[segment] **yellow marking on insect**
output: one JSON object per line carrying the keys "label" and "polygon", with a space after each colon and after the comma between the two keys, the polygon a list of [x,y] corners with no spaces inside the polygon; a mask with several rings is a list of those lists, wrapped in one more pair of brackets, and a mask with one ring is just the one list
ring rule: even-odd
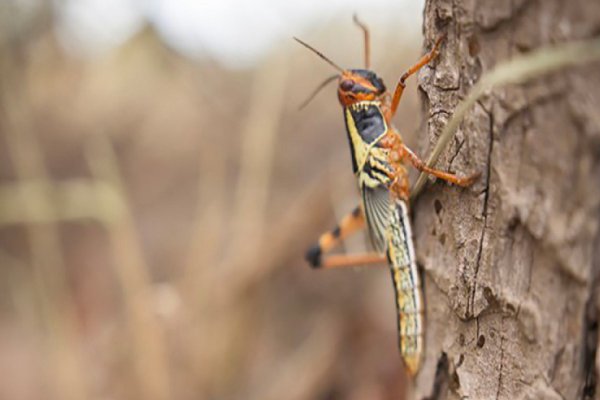
{"label": "yellow marking on insect", "polygon": [[381,181],[378,179],[372,177],[365,173],[360,173],[359,171],[358,177],[359,187],[365,186],[367,187],[374,188],[381,185]]}
{"label": "yellow marking on insect", "polygon": [[383,133],[371,143],[366,143],[360,135],[353,117],[351,111],[352,110],[356,111],[365,109],[370,106],[381,107],[381,103],[378,101],[365,101],[356,103],[345,109],[345,115],[347,126],[354,151],[354,155],[357,166],[357,173],[363,169],[369,155],[376,149],[375,146],[388,132],[388,127],[384,120],[382,120],[384,125]]}

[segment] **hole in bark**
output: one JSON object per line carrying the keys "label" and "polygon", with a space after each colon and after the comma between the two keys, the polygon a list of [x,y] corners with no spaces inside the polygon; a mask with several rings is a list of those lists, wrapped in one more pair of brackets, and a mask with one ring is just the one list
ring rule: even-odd
{"label": "hole in bark", "polygon": [[477,347],[482,348],[484,346],[485,342],[485,337],[484,335],[480,335],[477,341]]}
{"label": "hole in bark", "polygon": [[517,227],[519,223],[519,217],[515,215],[510,219],[508,223],[508,227],[507,227],[510,232],[514,232],[514,231]]}
{"label": "hole in bark", "polygon": [[443,233],[439,236],[439,240],[442,245],[445,245],[446,237],[447,236]]}
{"label": "hole in bark", "polygon": [[517,309],[515,305],[511,303],[507,303],[506,306],[507,311],[511,312],[512,313],[516,313],[517,311]]}
{"label": "hole in bark", "polygon": [[440,213],[443,208],[442,204],[439,199],[435,199],[434,204],[434,208],[437,215],[439,216]]}
{"label": "hole in bark", "polygon": [[457,369],[463,364],[464,360],[465,359],[464,354],[460,354],[459,359],[455,367]]}
{"label": "hole in bark", "polygon": [[497,302],[493,292],[491,288],[486,286],[486,287],[483,288],[483,296],[490,305],[496,304]]}
{"label": "hole in bark", "polygon": [[474,57],[479,54],[481,48],[478,40],[476,36],[471,36],[468,40],[468,44],[469,56]]}

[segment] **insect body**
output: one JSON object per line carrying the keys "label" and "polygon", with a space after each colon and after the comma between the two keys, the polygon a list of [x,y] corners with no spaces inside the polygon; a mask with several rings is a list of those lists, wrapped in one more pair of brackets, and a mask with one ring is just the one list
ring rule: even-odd
{"label": "insect body", "polygon": [[[382,80],[373,72],[367,69],[344,70],[306,43],[296,40],[314,52],[338,70],[338,98],[343,109],[345,124],[351,151],[353,170],[357,178],[362,203],[340,222],[339,226],[321,236],[317,244],[308,251],[306,257],[313,267],[328,268],[368,264],[389,263],[396,296],[399,347],[408,372],[413,376],[419,371],[423,350],[424,310],[409,218],[409,189],[408,174],[403,165],[407,162],[420,170],[460,186],[468,186],[477,178],[478,174],[463,178],[428,167],[404,144],[400,135],[391,124],[405,86],[404,81],[436,56],[441,42],[440,37],[432,50],[402,76],[392,96],[388,93]],[[363,227],[366,223],[375,252],[361,255],[335,255],[323,256],[350,234]],[[365,36],[365,66],[369,69],[369,36],[367,28],[355,18],[355,22],[362,28]]]}

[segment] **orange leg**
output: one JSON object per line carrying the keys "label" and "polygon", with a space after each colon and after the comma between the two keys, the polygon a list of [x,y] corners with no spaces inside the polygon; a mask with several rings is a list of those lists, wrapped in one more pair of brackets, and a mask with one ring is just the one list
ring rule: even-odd
{"label": "orange leg", "polygon": [[445,35],[441,35],[436,41],[433,48],[429,53],[424,56],[414,65],[407,70],[401,77],[395,89],[388,117],[388,122],[392,119],[396,112],[398,106],[405,87],[405,80],[409,77],[415,73],[437,56],[439,51],[439,47],[442,41],[445,37]]}
{"label": "orange leg", "polygon": [[420,171],[431,175],[462,187],[467,187],[473,184],[474,182],[482,173],[479,172],[466,177],[459,177],[453,174],[428,167],[422,160],[407,147],[403,144],[401,144],[401,151],[414,167]]}
{"label": "orange leg", "polygon": [[327,269],[345,267],[361,266],[374,264],[383,265],[388,262],[385,256],[377,253],[366,253],[364,254],[333,255],[326,257],[318,267],[319,268]]}
{"label": "orange leg", "polygon": [[330,268],[379,263],[384,263],[386,260],[384,255],[372,253],[357,255],[331,255],[324,259],[322,256],[340,244],[343,239],[349,236],[358,230],[363,228],[365,224],[364,214],[359,206],[349,214],[344,217],[338,226],[332,230],[321,235],[318,242],[308,250],[305,257],[312,267],[319,268]]}

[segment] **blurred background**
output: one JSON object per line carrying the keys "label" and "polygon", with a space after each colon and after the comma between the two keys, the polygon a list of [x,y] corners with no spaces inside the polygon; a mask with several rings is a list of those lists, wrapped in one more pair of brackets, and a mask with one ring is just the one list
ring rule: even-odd
{"label": "blurred background", "polygon": [[[313,272],[303,260],[304,250],[358,202],[342,116],[332,84],[301,111],[297,108],[332,71],[331,67],[292,40],[293,35],[306,40],[343,67],[363,67],[363,36],[351,21],[355,12],[371,27],[372,66],[392,89],[399,77],[421,54],[422,1],[279,1],[57,0],[3,0],[0,4],[0,399],[399,399],[408,385],[396,346],[396,321],[392,288],[386,268]],[[415,79],[410,82],[395,122],[410,144],[416,145],[421,111]],[[365,237],[360,235],[346,244],[346,251],[365,250]]]}

